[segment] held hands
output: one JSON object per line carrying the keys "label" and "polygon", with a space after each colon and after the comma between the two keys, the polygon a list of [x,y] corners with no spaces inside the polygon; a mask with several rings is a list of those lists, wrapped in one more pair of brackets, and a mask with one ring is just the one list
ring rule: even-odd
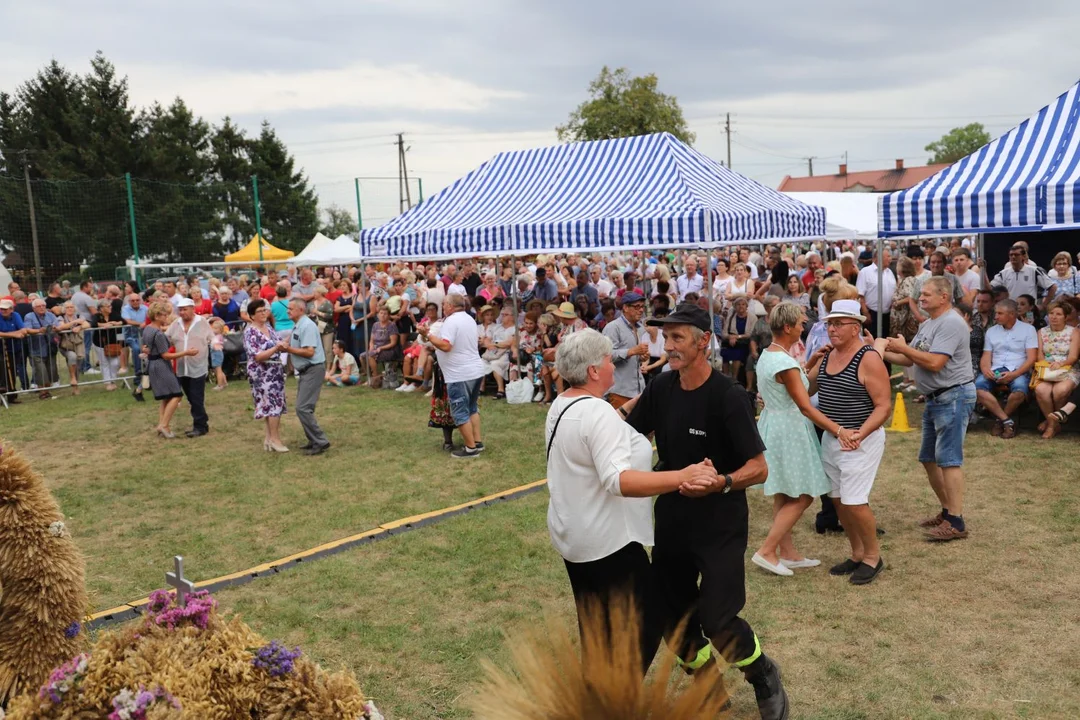
{"label": "held hands", "polygon": [[1053,361],[1049,366],[1049,370],[1057,370],[1064,366],[1064,363],[1060,361]]}
{"label": "held hands", "polygon": [[860,447],[861,436],[859,430],[852,430],[845,428],[841,428],[837,436],[843,450],[847,451],[856,450]]}
{"label": "held hands", "polygon": [[681,472],[683,476],[683,481],[679,488],[679,492],[685,496],[696,498],[703,497],[723,487],[723,481],[717,474],[710,459],[706,458],[703,462],[686,467]]}

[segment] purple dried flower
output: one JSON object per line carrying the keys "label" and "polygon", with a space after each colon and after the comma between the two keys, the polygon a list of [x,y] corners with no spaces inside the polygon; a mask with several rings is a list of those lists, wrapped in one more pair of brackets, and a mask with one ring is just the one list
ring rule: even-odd
{"label": "purple dried flower", "polygon": [[77,621],[73,621],[70,625],[65,628],[64,634],[67,639],[72,639],[76,637],[81,631],[81,624]]}
{"label": "purple dried flower", "polygon": [[216,606],[216,602],[210,595],[208,591],[198,591],[187,596],[187,607],[177,607],[172,605],[175,598],[174,593],[162,590],[151,593],[147,609],[147,616],[155,624],[173,629],[177,626],[190,623],[204,630],[208,624],[210,615]]}
{"label": "purple dried flower", "polygon": [[302,653],[297,646],[291,652],[277,640],[273,640],[270,644],[256,650],[252,662],[255,667],[265,670],[272,677],[280,677],[292,673],[294,669],[294,662]]}

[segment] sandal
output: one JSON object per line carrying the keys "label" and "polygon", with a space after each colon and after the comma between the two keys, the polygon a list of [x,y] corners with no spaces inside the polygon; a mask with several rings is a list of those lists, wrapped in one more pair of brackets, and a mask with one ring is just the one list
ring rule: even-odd
{"label": "sandal", "polygon": [[1061,425],[1067,424],[1071,414],[1064,413],[1061,409],[1054,412],[1047,418],[1048,422],[1054,423],[1055,422]]}

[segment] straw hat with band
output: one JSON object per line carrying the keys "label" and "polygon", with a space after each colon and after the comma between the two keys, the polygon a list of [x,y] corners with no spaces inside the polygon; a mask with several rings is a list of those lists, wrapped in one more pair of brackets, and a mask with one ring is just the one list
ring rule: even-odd
{"label": "straw hat with band", "polygon": [[569,302],[565,302],[560,304],[557,310],[552,311],[552,314],[558,317],[566,319],[575,319],[578,317],[574,303]]}

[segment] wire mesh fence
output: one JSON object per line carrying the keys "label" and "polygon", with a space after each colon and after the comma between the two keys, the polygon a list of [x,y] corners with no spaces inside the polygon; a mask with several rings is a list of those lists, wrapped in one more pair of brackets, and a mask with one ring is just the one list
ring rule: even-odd
{"label": "wire mesh fence", "polygon": [[337,234],[356,234],[360,228],[380,225],[422,201],[424,192],[422,178],[410,178],[406,184],[393,177],[365,177],[319,186],[319,193],[290,182],[260,181],[256,176],[246,180],[205,183],[177,183],[127,177],[81,181],[32,180],[0,174],[0,254],[9,273],[23,291],[44,293],[52,283],[66,281],[75,288],[81,280],[108,281],[149,278],[133,276],[133,263],[219,263],[225,256],[246,246],[257,234],[276,247],[298,254],[321,228]]}

